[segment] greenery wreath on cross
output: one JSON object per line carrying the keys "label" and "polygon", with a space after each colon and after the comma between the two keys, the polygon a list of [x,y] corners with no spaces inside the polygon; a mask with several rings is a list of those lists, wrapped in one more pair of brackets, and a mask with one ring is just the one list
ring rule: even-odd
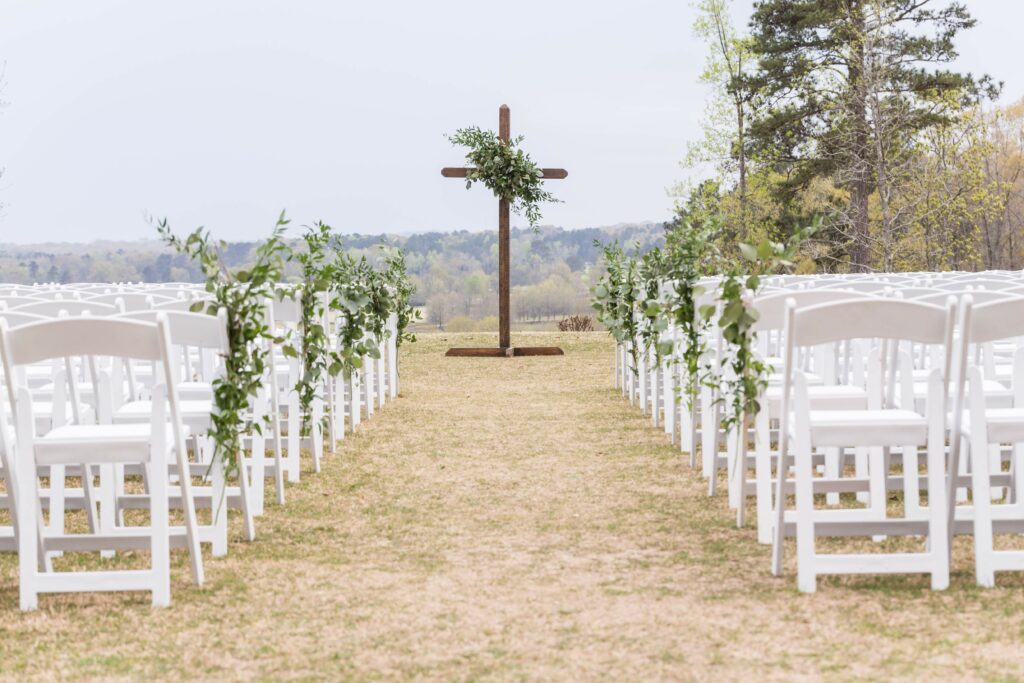
{"label": "greenery wreath on cross", "polygon": [[508,201],[513,212],[526,218],[531,228],[535,229],[541,218],[539,206],[542,202],[556,203],[561,201],[543,187],[543,171],[519,145],[524,140],[524,136],[517,136],[505,144],[494,131],[483,130],[478,127],[458,129],[455,134],[446,136],[453,145],[467,147],[466,159],[471,167],[466,176],[466,186],[468,190],[475,182],[480,182],[494,193],[497,198]]}

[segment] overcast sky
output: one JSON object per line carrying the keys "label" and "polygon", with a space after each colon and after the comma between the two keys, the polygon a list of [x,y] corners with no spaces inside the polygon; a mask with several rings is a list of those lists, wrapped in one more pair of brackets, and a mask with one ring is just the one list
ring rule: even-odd
{"label": "overcast sky", "polygon": [[[516,0],[512,2],[421,0],[358,2],[347,0],[0,0],[0,62],[6,62],[6,107],[0,115],[0,203],[0,242],[152,238],[143,215],[167,216],[179,232],[203,224],[227,240],[263,237],[283,207],[298,224],[323,219],[340,231],[365,233],[494,228],[497,204],[483,187],[466,193],[459,181],[441,178],[439,168],[462,163],[462,156],[442,135],[468,124],[496,129],[498,104],[511,105],[513,132],[527,135],[526,148],[540,165],[567,167],[569,179],[550,183],[564,203],[545,208],[545,222],[571,228],[666,218],[672,204],[665,190],[685,175],[678,165],[687,140],[696,136],[705,93],[696,81],[705,49],[692,39],[693,10],[687,0]],[[1024,95],[1019,32],[1024,23],[1024,2],[1017,0],[967,0],[980,25],[960,41],[963,68],[1006,80],[1005,100]],[[752,2],[736,0],[736,15],[745,22]]]}

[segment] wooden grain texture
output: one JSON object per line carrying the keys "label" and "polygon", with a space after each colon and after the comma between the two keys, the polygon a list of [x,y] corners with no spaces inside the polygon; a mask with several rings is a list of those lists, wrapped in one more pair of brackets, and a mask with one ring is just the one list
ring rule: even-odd
{"label": "wooden grain texture", "polygon": [[564,355],[563,349],[555,347],[461,347],[461,348],[449,348],[445,355],[449,357],[504,357],[545,356],[557,356]]}
{"label": "wooden grain texture", "polygon": [[463,347],[461,348],[451,348],[444,354],[449,357],[507,357],[507,349],[499,347]]}

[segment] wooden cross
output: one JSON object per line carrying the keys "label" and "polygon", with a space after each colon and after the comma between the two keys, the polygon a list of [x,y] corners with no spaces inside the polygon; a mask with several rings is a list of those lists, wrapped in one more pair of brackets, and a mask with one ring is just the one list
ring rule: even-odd
{"label": "wooden cross", "polygon": [[[452,348],[447,352],[447,356],[473,356],[477,357],[500,356],[563,355],[562,350],[556,347],[512,347],[510,335],[510,206],[507,200],[499,199],[498,229],[499,263],[498,275],[499,283],[499,348]],[[506,146],[511,138],[509,106],[503,104],[499,109],[499,138]],[[466,178],[472,168],[459,168],[448,167],[441,169],[442,176],[449,178]],[[555,168],[543,168],[543,179],[565,179],[568,174],[566,170]]]}

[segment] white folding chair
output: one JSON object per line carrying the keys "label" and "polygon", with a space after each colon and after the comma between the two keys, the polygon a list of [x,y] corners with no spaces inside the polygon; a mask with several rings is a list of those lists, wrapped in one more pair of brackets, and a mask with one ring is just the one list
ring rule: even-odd
{"label": "white folding chair", "polygon": [[[1024,336],[1024,299],[1014,297],[979,305],[969,310],[962,330],[961,349],[963,363],[970,363],[969,345],[984,345],[1013,340],[1015,348],[1012,365],[1011,406],[993,407],[990,395],[991,381],[984,378],[981,366],[971,363],[967,371],[966,411],[963,426],[963,444],[969,447],[955,450],[951,470],[957,474],[946,495],[955,496],[955,490],[969,483],[972,495],[970,503],[951,508],[950,521],[956,531],[972,531],[974,535],[976,582],[983,587],[994,587],[996,571],[1024,571],[1024,551],[997,549],[994,544],[995,533],[1024,533],[1024,368],[1024,347],[1019,342]],[[1002,472],[1004,448],[1008,450],[1009,472]],[[970,476],[962,474],[969,464]]]}
{"label": "white folding chair", "polygon": [[[933,589],[946,589],[949,577],[945,460],[947,396],[956,307],[950,302],[945,309],[930,305],[891,299],[872,301],[844,301],[799,309],[793,304],[787,308],[784,382],[780,428],[780,455],[793,447],[796,505],[794,512],[785,514],[786,466],[779,467],[773,573],[781,572],[782,539],[787,521],[794,520],[797,542],[798,588],[804,592],[814,592],[819,574],[929,573]],[[897,373],[905,379],[913,368],[885,367],[887,345],[906,341],[939,346],[944,350],[942,366],[930,369],[928,398],[924,415],[906,407],[898,408],[887,405],[879,382],[869,383],[870,408],[863,410],[812,410],[805,375],[797,366],[797,350],[857,339],[882,340],[883,377]],[[814,450],[824,448],[869,448],[870,506],[866,509],[815,509]],[[818,554],[815,549],[817,536],[873,536],[903,534],[927,536],[928,544],[924,552],[906,553]],[[900,449],[903,456],[906,509],[902,517],[890,518],[886,509],[889,474],[885,449]],[[918,448],[926,449],[928,510],[912,515],[908,510],[922,510],[918,497]]]}
{"label": "white folding chair", "polygon": [[[32,410],[32,398],[27,387],[15,385],[16,369],[29,364],[75,356],[107,356],[157,362],[169,369],[170,338],[165,319],[153,324],[124,320],[73,318],[35,323],[12,329],[0,320],[0,349],[16,426],[15,472],[17,485],[20,604],[23,610],[36,609],[39,593],[140,590],[151,592],[154,606],[164,606],[170,603],[170,584],[167,462],[177,458],[180,468],[185,462],[185,429],[182,425],[174,382],[168,371],[154,388],[153,409],[149,424],[116,426],[101,418],[109,406],[110,379],[104,374],[100,379],[101,424],[63,425],[44,434],[36,434]],[[145,465],[149,493],[150,527],[101,527],[96,534],[49,534],[42,524],[38,511],[37,466],[79,466],[85,479],[92,479],[94,466],[99,466],[101,487],[112,487],[114,467],[132,463]],[[36,562],[40,552],[150,548],[152,566],[147,570],[122,570],[87,572],[40,572]],[[195,521],[187,480],[183,480],[183,499],[194,573],[201,579],[202,567],[195,535]]]}

